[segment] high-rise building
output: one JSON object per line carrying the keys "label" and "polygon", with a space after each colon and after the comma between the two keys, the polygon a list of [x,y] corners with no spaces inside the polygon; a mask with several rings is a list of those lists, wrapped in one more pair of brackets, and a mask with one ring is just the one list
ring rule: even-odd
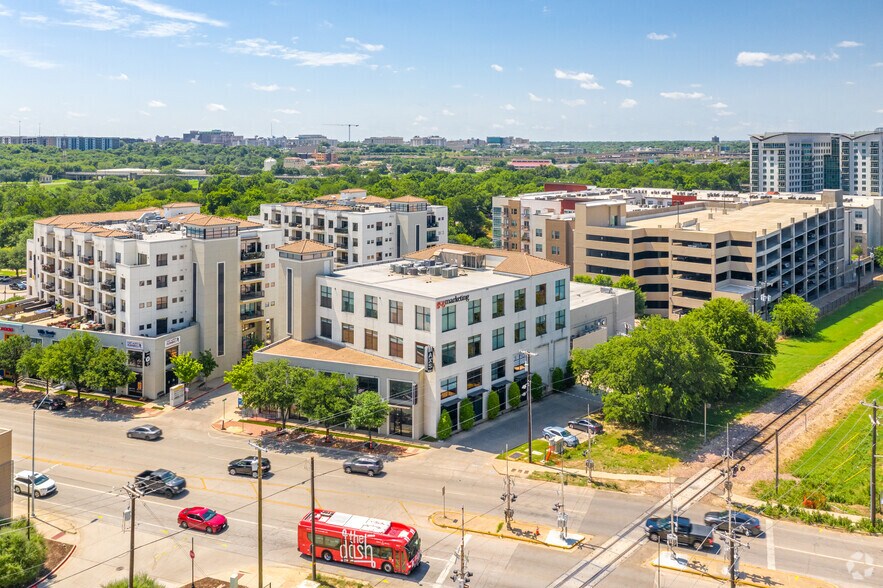
{"label": "high-rise building", "polygon": [[839,136],[840,154],[840,188],[847,194],[853,194],[859,196],[881,196],[880,182],[881,176],[880,148],[883,143],[883,127],[870,132]]}
{"label": "high-rise building", "polygon": [[237,135],[232,131],[224,131],[216,129],[215,130],[203,131],[192,130],[183,134],[182,141],[189,143],[195,143],[205,145],[218,145],[227,147],[244,144],[243,137]]}

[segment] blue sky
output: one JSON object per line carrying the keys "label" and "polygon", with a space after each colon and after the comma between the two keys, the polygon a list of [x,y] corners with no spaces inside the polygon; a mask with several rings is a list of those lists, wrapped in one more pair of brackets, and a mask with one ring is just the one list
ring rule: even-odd
{"label": "blue sky", "polygon": [[0,134],[32,133],[77,134],[137,136],[178,135],[190,129],[224,128],[248,136],[274,134],[321,133],[345,139],[347,130],[327,123],[359,123],[352,136],[440,134],[450,139],[501,134],[551,140],[707,139],[714,133],[726,139],[744,139],[751,133],[778,130],[858,131],[883,126],[883,13],[874,1],[667,2],[516,0],[377,1],[227,0],[0,0]]}

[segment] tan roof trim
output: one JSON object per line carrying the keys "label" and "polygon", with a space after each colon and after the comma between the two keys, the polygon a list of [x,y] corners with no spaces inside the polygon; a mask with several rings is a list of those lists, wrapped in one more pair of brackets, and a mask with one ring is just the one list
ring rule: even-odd
{"label": "tan roof trim", "polygon": [[366,353],[349,347],[334,344],[316,339],[301,341],[287,339],[258,352],[264,354],[297,359],[330,362],[350,366],[362,366],[418,373],[423,369]]}
{"label": "tan roof trim", "polygon": [[291,253],[300,254],[333,251],[334,248],[319,242],[312,240],[301,240],[297,241],[291,242],[277,248],[276,250]]}

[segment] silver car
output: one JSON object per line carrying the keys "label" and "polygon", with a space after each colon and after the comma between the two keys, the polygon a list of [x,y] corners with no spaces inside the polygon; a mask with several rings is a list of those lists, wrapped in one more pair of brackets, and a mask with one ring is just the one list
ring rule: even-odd
{"label": "silver car", "polygon": [[162,435],[162,431],[158,426],[147,424],[134,427],[127,432],[127,437],[134,439],[154,440],[159,439]]}

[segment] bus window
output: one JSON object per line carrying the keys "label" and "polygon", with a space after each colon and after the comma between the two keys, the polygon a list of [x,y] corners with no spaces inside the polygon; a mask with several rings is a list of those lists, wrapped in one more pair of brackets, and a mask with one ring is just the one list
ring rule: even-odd
{"label": "bus window", "polygon": [[[339,549],[341,544],[341,539],[329,536],[321,535],[317,535],[315,544],[320,547],[323,547],[335,549]],[[312,533],[307,533],[307,536],[312,544]]]}
{"label": "bus window", "polygon": [[374,557],[386,560],[388,560],[392,558],[393,551],[390,547],[374,546],[369,546],[373,549]]}

